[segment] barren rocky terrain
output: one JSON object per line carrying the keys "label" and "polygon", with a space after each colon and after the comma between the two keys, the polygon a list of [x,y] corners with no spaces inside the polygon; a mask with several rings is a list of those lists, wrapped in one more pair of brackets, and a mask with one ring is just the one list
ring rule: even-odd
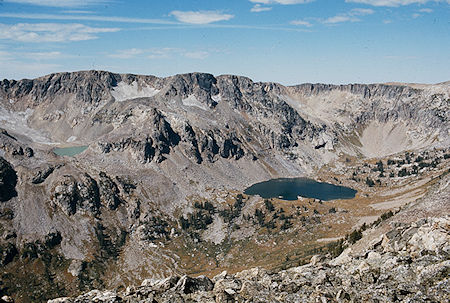
{"label": "barren rocky terrain", "polygon": [[[393,84],[345,85],[305,84],[287,87],[276,83],[256,83],[245,77],[194,73],[163,78],[96,71],[51,74],[34,80],[0,80],[0,251],[1,261],[0,294],[19,302],[40,302],[59,297],[83,295],[77,299],[60,299],[69,302],[105,301],[156,302],[234,300],[246,302],[352,301],[448,301],[448,217],[449,213],[448,176],[450,160],[450,84],[422,85]],[[325,201],[298,197],[297,202],[243,195],[243,190],[254,183],[274,178],[300,176],[351,187],[359,191],[354,199]],[[87,146],[86,150],[72,157],[55,155],[54,147]],[[313,264],[305,265],[315,255]]]}

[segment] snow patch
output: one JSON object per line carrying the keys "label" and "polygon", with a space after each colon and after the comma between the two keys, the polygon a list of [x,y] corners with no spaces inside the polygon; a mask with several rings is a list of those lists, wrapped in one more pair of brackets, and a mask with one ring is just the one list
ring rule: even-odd
{"label": "snow patch", "polygon": [[34,111],[32,109],[28,109],[23,112],[12,112],[4,108],[0,107],[0,123],[1,127],[12,133],[23,135],[29,138],[36,143],[51,144],[50,139],[42,133],[36,130],[29,127],[27,122],[28,118],[32,115]]}
{"label": "snow patch", "polygon": [[208,109],[206,106],[199,101],[198,100],[194,95],[191,95],[186,98],[182,100],[183,105],[186,106],[197,107],[203,110],[207,111]]}
{"label": "snow patch", "polygon": [[128,84],[121,82],[110,92],[116,101],[121,102],[127,100],[138,98],[148,97],[152,97],[159,93],[160,90],[154,88],[147,85],[140,85],[135,81],[130,84]]}
{"label": "snow patch", "polygon": [[72,136],[70,137],[65,141],[68,142],[73,142],[78,138],[76,136]]}
{"label": "snow patch", "polygon": [[219,103],[221,100],[222,99],[220,94],[219,94],[212,96],[211,99],[216,102]]}

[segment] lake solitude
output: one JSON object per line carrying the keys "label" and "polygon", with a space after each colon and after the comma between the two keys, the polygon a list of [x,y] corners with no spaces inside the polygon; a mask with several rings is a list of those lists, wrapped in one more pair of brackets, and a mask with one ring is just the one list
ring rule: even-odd
{"label": "lake solitude", "polygon": [[54,147],[53,152],[56,154],[60,156],[67,156],[72,157],[84,151],[89,147],[87,146],[75,146],[71,147],[55,148]]}
{"label": "lake solitude", "polygon": [[323,200],[325,201],[339,199],[350,199],[355,197],[357,191],[351,188],[326,183],[318,182],[314,180],[306,178],[280,178],[276,179],[273,179],[255,184],[245,189],[244,194],[251,195],[258,195],[265,199],[272,198],[279,198],[285,200],[297,200],[299,196],[307,198],[313,198]]}

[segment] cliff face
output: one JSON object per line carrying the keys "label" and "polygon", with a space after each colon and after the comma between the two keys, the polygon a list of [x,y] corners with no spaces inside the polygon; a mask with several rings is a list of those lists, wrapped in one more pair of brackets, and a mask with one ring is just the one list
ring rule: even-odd
{"label": "cliff face", "polygon": [[[316,237],[323,232],[321,220],[334,223],[333,215],[346,217],[348,212],[313,201],[295,206],[279,204],[270,213],[261,199],[241,196],[242,190],[253,183],[276,177],[316,176],[323,166],[348,168],[338,160],[371,162],[370,157],[383,157],[405,151],[419,150],[430,159],[419,168],[431,171],[430,176],[435,177],[446,169],[446,150],[449,146],[450,85],[446,84],[415,87],[404,85],[342,85],[306,84],[288,87],[273,83],[256,83],[246,77],[193,73],[163,78],[95,71],[54,74],[31,80],[0,80],[0,252],[6,273],[0,277],[0,294],[20,294],[31,301],[98,288],[115,287],[151,277],[156,279],[178,274],[202,264],[211,271],[220,266],[230,266],[239,261],[235,249],[247,244],[255,265],[269,244],[260,244],[259,235],[274,237],[276,241],[300,242],[289,248],[300,251],[296,257],[300,260],[312,246],[299,248],[303,240]],[[51,150],[56,146],[88,146],[87,150],[73,158],[56,156]],[[171,286],[191,282],[183,278]],[[209,289],[216,282],[202,280]],[[335,182],[348,182],[346,178],[334,178]],[[284,255],[273,262],[287,262]],[[374,211],[363,209],[372,217]]]}

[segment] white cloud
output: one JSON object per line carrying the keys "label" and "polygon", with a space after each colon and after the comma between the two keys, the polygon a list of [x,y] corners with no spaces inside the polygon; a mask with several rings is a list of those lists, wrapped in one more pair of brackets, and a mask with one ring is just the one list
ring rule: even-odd
{"label": "white cloud", "polygon": [[325,22],[322,23],[333,24],[345,22],[349,22],[347,21],[353,22],[357,22],[361,20],[357,18],[345,15],[338,15],[336,16],[330,17],[323,21]]}
{"label": "white cloud", "polygon": [[185,57],[191,59],[203,59],[207,58],[210,54],[210,52],[203,50],[189,50],[177,48],[166,47],[162,48],[158,48],[144,49],[135,48],[120,50],[112,54],[106,55],[111,58],[127,59],[134,58],[139,56],[144,57],[150,59],[163,59],[179,57]]}
{"label": "white cloud", "polygon": [[390,24],[394,21],[390,20],[383,20],[383,23],[386,24]]}
{"label": "white cloud", "polygon": [[0,39],[17,41],[22,42],[30,42],[34,43],[45,42],[56,42],[77,41],[90,40],[99,38],[95,35],[99,33],[116,32],[120,30],[117,28],[97,28],[91,27],[81,24],[68,24],[46,23],[39,23],[35,24],[25,23],[13,24],[15,25],[4,24],[0,24]]}
{"label": "white cloud", "polygon": [[250,2],[264,4],[277,4],[286,5],[299,4],[303,4],[315,1],[316,0],[249,0]]}
{"label": "white cloud", "polygon": [[302,20],[294,20],[290,22],[290,24],[295,25],[302,26],[311,27],[313,26],[310,22]]}
{"label": "white cloud", "polygon": [[108,3],[110,1],[104,0],[4,0],[4,2],[16,3],[21,4],[27,4],[40,6],[59,7],[83,7],[92,5],[96,5]]}
{"label": "white cloud", "polygon": [[204,59],[209,56],[209,53],[205,51],[196,51],[194,52],[188,52],[184,53],[184,56],[191,59]]}
{"label": "white cloud", "polygon": [[43,51],[37,52],[20,52],[12,51],[14,52],[8,51],[0,51],[0,61],[3,60],[7,60],[30,59],[35,61],[52,60],[59,58],[60,58],[64,55],[61,52],[57,51],[41,52]]}
{"label": "white cloud", "polygon": [[95,11],[81,10],[65,10],[61,11],[62,13],[69,14],[93,14],[94,12]]}
{"label": "white cloud", "polygon": [[220,21],[224,21],[229,20],[234,17],[234,15],[228,14],[224,14],[220,12],[216,11],[173,11],[169,14],[172,15],[179,21],[184,23],[195,24],[207,24]]}
{"label": "white cloud", "polygon": [[327,18],[321,23],[330,24],[334,24],[346,22],[357,22],[361,21],[358,17],[358,16],[362,16],[369,15],[374,13],[374,10],[371,9],[355,8],[346,13]]}
{"label": "white cloud", "polygon": [[57,64],[49,63],[29,62],[13,61],[4,61],[0,60],[1,77],[18,79],[25,78],[32,78],[37,77],[59,71],[63,69],[61,65]]}
{"label": "white cloud", "polygon": [[257,4],[253,7],[252,7],[250,11],[253,12],[259,12],[268,11],[272,10],[272,7],[264,7],[259,4]]}
{"label": "white cloud", "polygon": [[108,55],[108,57],[114,58],[127,59],[132,58],[145,52],[143,51],[145,50],[134,48],[130,48],[132,49],[119,50],[117,53]]}
{"label": "white cloud", "polygon": [[416,56],[411,56],[399,55],[401,56],[395,55],[387,55],[383,57],[384,59],[395,60],[414,60],[419,58]]}
{"label": "white cloud", "polygon": [[412,14],[412,18],[416,19],[417,18],[421,17],[423,15],[421,14],[420,13],[431,13],[433,12],[433,10],[428,8],[424,8],[417,11],[421,12],[419,13],[415,13]]}
{"label": "white cloud", "polygon": [[354,8],[356,9],[352,9],[349,13],[349,15],[356,16],[360,16],[369,15],[374,13],[374,10],[370,9],[358,8]]}
{"label": "white cloud", "polygon": [[366,4],[376,6],[383,6],[396,7],[404,5],[417,4],[424,4],[428,2],[445,2],[450,3],[450,0],[347,0],[344,2],[349,2]]}
{"label": "white cloud", "polygon": [[12,78],[16,79],[25,78],[31,78],[54,72],[59,69],[61,69],[61,65],[53,63],[43,63],[37,58],[41,55],[45,57],[44,53],[35,53],[38,57],[31,57],[32,53],[28,53],[1,51],[0,49],[0,69],[1,71],[0,76],[3,78]]}
{"label": "white cloud", "polygon": [[58,51],[52,51],[48,52],[31,52],[23,53],[19,54],[27,58],[37,60],[39,61],[44,60],[52,60],[58,58],[62,56],[62,53]]}
{"label": "white cloud", "polygon": [[6,51],[4,51],[0,50],[0,61],[2,61],[11,60],[12,58],[12,54],[10,52]]}
{"label": "white cloud", "polygon": [[135,18],[124,17],[114,16],[107,16],[85,15],[68,15],[46,14],[20,13],[0,13],[0,17],[14,18],[25,19],[50,20],[72,20],[95,21],[109,22],[128,23],[151,24],[176,24],[176,23],[169,21],[157,19]]}
{"label": "white cloud", "polygon": [[148,53],[147,58],[152,59],[157,59],[170,58],[174,53],[179,52],[180,52],[180,50],[175,48],[162,48],[158,49],[153,49],[148,51],[149,55]]}

